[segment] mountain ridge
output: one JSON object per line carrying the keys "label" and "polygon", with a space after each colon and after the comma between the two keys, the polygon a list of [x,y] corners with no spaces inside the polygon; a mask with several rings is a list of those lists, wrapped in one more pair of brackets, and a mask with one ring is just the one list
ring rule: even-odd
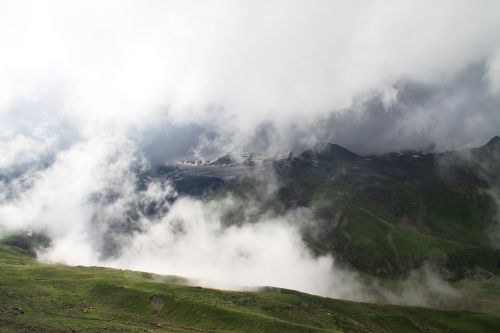
{"label": "mountain ridge", "polygon": [[[499,155],[480,152],[491,151],[492,140],[486,144],[469,150],[440,153],[406,152],[392,153],[376,156],[359,156],[338,145],[327,143],[298,155],[274,161],[273,166],[279,180],[278,198],[262,205],[264,207],[275,206],[277,215],[295,207],[313,207],[321,237],[314,237],[309,242],[365,273],[380,276],[395,276],[404,275],[428,261],[433,262],[449,280],[458,280],[484,271],[494,275],[500,274],[500,252],[489,240],[488,229],[496,225],[496,214],[498,207],[487,192],[491,183],[485,166],[496,165],[500,162]],[[222,186],[220,190],[245,198],[246,194],[241,191],[239,180],[235,177],[226,188]],[[493,144],[499,140],[494,138]]]}

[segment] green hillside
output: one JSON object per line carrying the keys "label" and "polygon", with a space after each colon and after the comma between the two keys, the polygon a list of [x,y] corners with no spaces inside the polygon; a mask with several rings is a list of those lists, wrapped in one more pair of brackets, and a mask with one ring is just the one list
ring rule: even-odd
{"label": "green hillside", "polygon": [[[393,153],[380,156],[359,156],[338,145],[332,144],[321,145],[296,156],[274,162],[273,168],[277,175],[279,187],[276,196],[268,198],[260,196],[259,183],[252,178],[235,180],[220,190],[218,196],[230,193],[244,201],[257,202],[261,212],[283,214],[289,209],[304,207],[313,209],[316,228],[312,234],[304,233],[305,240],[317,253],[331,253],[346,264],[364,273],[378,277],[399,278],[429,262],[438,267],[446,280],[455,281],[470,278],[500,275],[500,244],[494,244],[493,238],[500,238],[500,224],[497,205],[490,194],[493,191],[500,193],[500,138],[496,137],[487,144],[479,148],[439,154],[416,152]],[[242,219],[235,210],[228,224]]]}
{"label": "green hillside", "polygon": [[41,264],[22,249],[0,244],[0,332],[392,332],[493,332],[500,327],[500,317],[480,313],[443,311],[409,307],[367,304],[330,299],[278,288],[266,288],[253,292],[241,292],[223,291],[183,285],[183,278],[155,276],[145,273],[94,267],[75,267]]}

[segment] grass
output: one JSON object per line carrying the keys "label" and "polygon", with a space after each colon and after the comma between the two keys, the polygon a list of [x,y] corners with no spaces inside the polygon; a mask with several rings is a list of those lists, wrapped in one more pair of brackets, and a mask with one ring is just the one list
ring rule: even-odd
{"label": "grass", "polygon": [[277,171],[281,186],[278,193],[281,201],[292,208],[298,206],[313,207],[317,221],[322,221],[324,230],[316,239],[307,239],[307,244],[311,245],[315,253],[331,253],[361,272],[381,278],[391,276],[396,278],[408,275],[413,270],[428,262],[442,270],[450,281],[455,281],[487,271],[500,277],[500,251],[492,245],[490,228],[496,223],[496,207],[485,190],[485,183],[476,175],[460,164],[455,165],[456,173],[449,172],[440,167],[441,156],[428,155],[414,159],[411,155],[390,154],[386,156],[372,156],[369,161],[363,158],[323,158],[318,155],[315,160],[302,157],[278,163]]}
{"label": "grass", "polygon": [[[0,245],[0,332],[406,332],[494,332],[500,325],[500,317],[489,314],[460,311],[447,311],[410,307],[369,304],[330,299],[278,288],[266,288],[253,292],[238,292],[209,289],[185,285],[183,278],[159,276],[146,273],[95,267],[74,267],[38,263],[28,252],[12,246]],[[150,300],[153,295],[159,296],[165,303],[160,307],[151,306]],[[492,292],[499,293],[498,285],[485,285]]]}

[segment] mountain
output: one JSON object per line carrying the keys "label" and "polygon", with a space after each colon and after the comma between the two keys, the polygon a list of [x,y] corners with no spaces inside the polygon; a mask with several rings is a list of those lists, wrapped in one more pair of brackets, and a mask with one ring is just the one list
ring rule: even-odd
{"label": "mountain", "polygon": [[361,157],[341,146],[336,144],[326,143],[321,143],[317,145],[312,149],[307,150],[300,155],[300,157],[313,160],[332,161],[355,161],[360,159]]}
{"label": "mountain", "polygon": [[[394,152],[382,155],[360,156],[336,144],[320,144],[295,156],[291,154],[281,159],[257,158],[248,153],[238,160],[232,154],[203,164],[180,164],[161,167],[140,177],[145,184],[154,179],[170,180],[180,195],[188,195],[210,200],[231,194],[244,205],[257,205],[253,218],[266,214],[280,216],[293,209],[306,208],[312,211],[315,225],[302,232],[304,240],[316,254],[331,254],[345,265],[370,276],[396,278],[405,277],[413,270],[428,264],[435,266],[448,281],[458,281],[466,278],[500,276],[500,220],[499,216],[500,192],[500,137],[495,137],[481,147],[433,154],[419,151]],[[227,213],[225,224],[241,224],[244,218],[238,207]],[[274,195],[263,195],[270,183],[275,183]],[[247,163],[251,156],[257,163]],[[154,215],[156,210],[150,209],[147,214]]]}
{"label": "mountain", "polygon": [[486,147],[489,149],[499,151],[500,149],[500,137],[498,136],[496,136],[492,138],[485,146]]}
{"label": "mountain", "polygon": [[304,239],[317,254],[330,253],[347,265],[367,274],[382,277],[399,277],[408,275],[410,271],[428,263],[434,264],[449,281],[456,281],[468,277],[484,277],[500,275],[500,243],[495,243],[495,235],[500,233],[500,222],[494,193],[499,193],[500,157],[500,137],[495,137],[482,147],[434,154],[416,151],[397,152],[378,156],[360,156],[338,145],[332,144],[321,144],[298,155],[273,161],[271,166],[278,178],[278,189],[275,196],[269,198],[258,194],[262,184],[243,174],[230,179],[218,188],[212,196],[219,196],[229,193],[244,200],[260,203],[262,213],[272,211],[278,215],[295,208],[302,207],[312,208],[317,225],[314,233],[304,233]]}

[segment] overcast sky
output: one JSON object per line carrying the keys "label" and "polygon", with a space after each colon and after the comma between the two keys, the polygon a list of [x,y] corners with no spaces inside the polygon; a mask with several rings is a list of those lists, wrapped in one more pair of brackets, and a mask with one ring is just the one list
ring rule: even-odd
{"label": "overcast sky", "polygon": [[480,144],[500,131],[500,2],[494,1],[240,1],[17,1],[0,3],[0,164],[0,168],[38,159],[43,155],[71,146],[74,142],[113,135],[125,135],[162,162],[187,154],[209,155],[231,150],[285,150],[310,146],[319,141],[336,141],[360,153],[376,153],[406,148],[421,148],[433,143],[440,150]]}

